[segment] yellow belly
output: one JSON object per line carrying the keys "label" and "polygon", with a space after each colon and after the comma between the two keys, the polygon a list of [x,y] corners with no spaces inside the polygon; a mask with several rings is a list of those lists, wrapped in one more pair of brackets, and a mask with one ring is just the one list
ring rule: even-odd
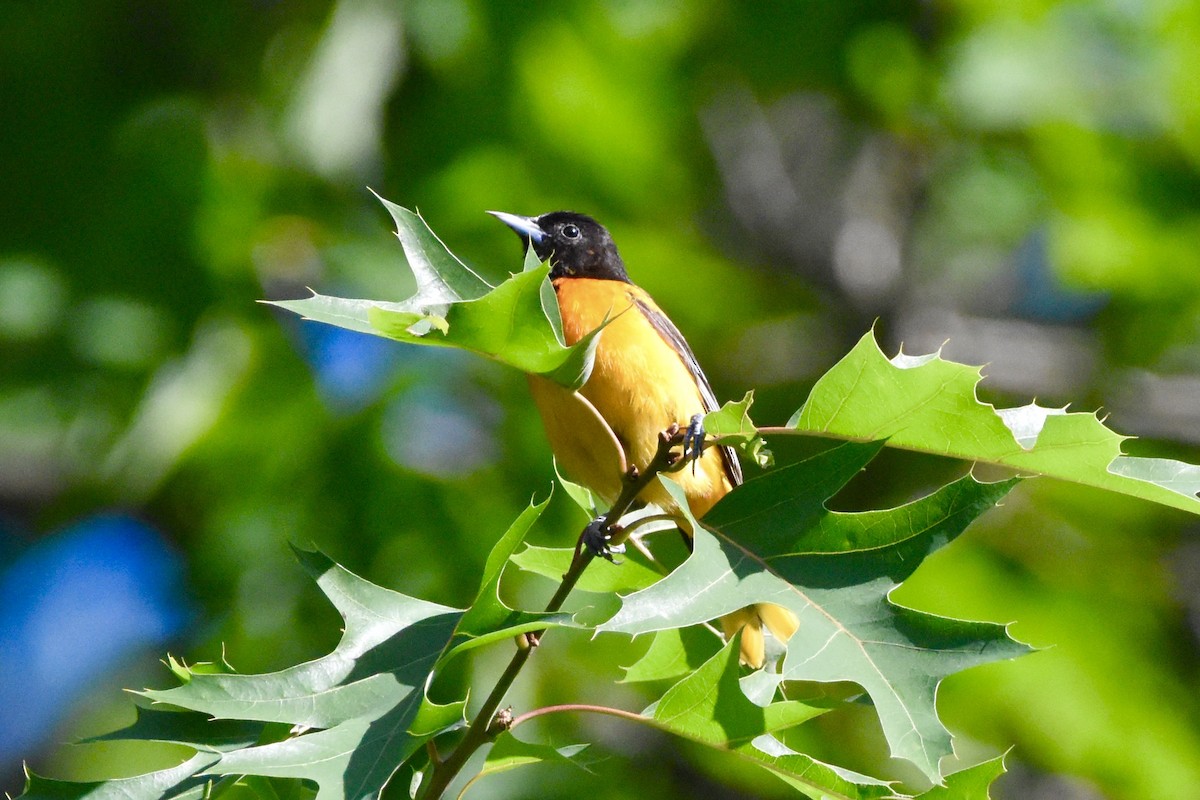
{"label": "yellow belly", "polygon": [[[543,378],[530,376],[531,392],[540,411],[552,449],[567,476],[595,491],[605,502],[612,503],[620,492],[622,477],[630,465],[645,468],[657,449],[658,434],[674,423],[686,428],[692,416],[706,411],[696,381],[681,358],[634,304],[637,298],[653,307],[653,301],[640,289],[616,280],[566,279],[555,282],[567,341],[571,345],[601,325],[607,316],[611,321],[600,335],[591,376],[575,398],[565,389]],[[731,488],[722,466],[720,450],[707,450],[694,470],[690,467],[669,476],[684,488],[691,512],[700,518]],[[675,504],[662,488],[652,484],[640,498],[672,512]]]}
{"label": "yellow belly", "polygon": [[[656,452],[659,434],[673,423],[685,428],[693,415],[706,411],[694,377],[682,359],[635,305],[637,299],[655,309],[653,301],[640,288],[618,281],[571,278],[555,281],[567,344],[573,344],[609,319],[599,338],[593,370],[587,384],[574,393],[546,379],[529,375],[530,388],[558,463],[568,477],[594,491],[605,503],[612,504],[621,492],[623,477],[631,465],[643,470]],[[727,638],[741,630],[741,662],[760,668],[765,659],[764,628],[785,643],[795,632],[798,622],[790,610],[768,604],[756,604],[721,619]],[[732,488],[723,467],[719,448],[708,448],[693,470],[690,466],[667,477],[683,486],[691,512],[699,519]],[[672,497],[656,481],[639,497],[676,516],[679,510]],[[677,515],[681,529],[690,534],[691,526]]]}

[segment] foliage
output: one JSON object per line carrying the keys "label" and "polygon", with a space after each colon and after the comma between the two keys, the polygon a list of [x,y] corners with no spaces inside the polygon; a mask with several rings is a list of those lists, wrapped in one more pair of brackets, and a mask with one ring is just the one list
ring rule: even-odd
{"label": "foliage", "polygon": [[397,224],[397,234],[417,283],[417,294],[400,304],[366,300],[351,300],[318,295],[302,300],[272,302],[309,319],[406,342],[442,345],[471,350],[530,373],[545,375],[574,390],[587,381],[597,331],[570,347],[564,346],[555,293],[547,284],[548,266],[526,263],[526,269],[493,288],[450,253],[416,213],[380,198]]}
{"label": "foliage", "polygon": [[[577,760],[585,747],[529,742],[511,732],[531,719],[557,713],[601,713],[666,732],[764,769],[814,799],[912,797],[885,781],[831,765],[786,746],[786,733],[831,709],[787,699],[787,689],[802,682],[858,684],[869,696],[893,755],[913,763],[933,785],[921,798],[983,798],[1002,765],[994,759],[944,777],[941,762],[953,753],[950,735],[938,717],[934,699],[941,679],[970,667],[1027,653],[1002,625],[942,617],[897,605],[889,597],[921,564],[1007,495],[1020,478],[986,484],[967,474],[916,500],[893,508],[853,513],[830,511],[828,503],[888,445],[998,464],[1199,510],[1188,489],[1159,480],[1166,473],[1191,475],[1195,466],[1119,456],[1119,439],[1090,415],[1048,414],[1034,406],[1005,413],[979,403],[973,395],[977,371],[936,357],[884,359],[869,336],[815,386],[807,402],[785,429],[756,428],[749,420],[750,397],[709,415],[716,439],[741,444],[748,454],[761,453],[760,433],[815,433],[854,440],[754,478],[727,495],[694,529],[692,551],[677,568],[657,580],[650,562],[610,570],[581,586],[616,613],[557,613],[562,597],[581,579],[591,555],[520,546],[550,501],[528,506],[490,551],[473,604],[460,610],[384,589],[356,576],[319,553],[297,550],[297,557],[345,622],[337,648],[323,658],[257,676],[197,670],[171,662],[180,686],[139,693],[152,704],[131,726],[104,738],[171,742],[192,747],[197,755],[175,769],[97,784],[54,781],[30,775],[25,800],[117,794],[131,799],[211,797],[246,780],[292,781],[269,790],[280,796],[294,793],[297,780],[311,782],[321,800],[371,800],[408,780],[414,798],[439,797],[479,745],[492,744],[474,780],[523,766]],[[541,301],[546,268],[534,265],[493,288],[476,279],[412,213],[389,204],[420,290],[399,307],[321,297],[280,305],[321,321],[410,341],[469,349],[525,369],[556,375],[571,358],[587,373],[585,357],[562,346],[549,362],[535,356],[556,344],[554,317]],[[598,633],[658,634],[643,660],[627,669],[630,680],[671,682],[644,712],[577,703],[531,709],[514,717],[498,705],[547,629],[567,627]],[[757,602],[791,609],[800,625],[772,670],[743,675],[736,637],[722,646],[697,626]],[[475,718],[466,722],[467,697],[436,704],[429,695],[457,655],[515,637],[520,647]],[[550,576],[568,560],[559,590],[545,612],[509,607],[500,594],[507,563]],[[661,480],[676,440],[664,440],[658,455],[603,520],[624,514],[645,481]],[[570,496],[589,512],[590,498],[565,482]],[[478,314],[500,314],[503,325],[480,324]],[[680,487],[667,479],[665,486],[686,509]],[[437,755],[453,739],[449,758]]]}
{"label": "foliage", "polygon": [[1004,466],[1025,472],[1067,479],[1200,514],[1200,468],[1173,460],[1140,458],[1120,454],[1123,437],[1106,428],[1096,414],[1041,407],[1035,403],[1017,408],[998,409],[977,400],[974,393],[981,371],[941,359],[938,354],[916,357],[901,355],[887,360],[871,336],[865,336],[850,354],[818,381],[806,403],[787,424],[798,432],[863,440],[884,439],[890,446]]}
{"label": "foliage", "polygon": [[[110,791],[132,800],[210,796],[233,785],[221,777],[260,776],[311,780],[320,798],[377,798],[392,775],[404,767],[419,774],[426,765],[421,745],[462,726],[465,701],[440,706],[430,702],[425,692],[438,670],[455,652],[450,644],[464,632],[466,617],[495,600],[483,591],[467,614],[376,587],[313,552],[296,550],[299,560],[342,615],[346,630],[336,650],[321,659],[267,675],[216,674],[175,665],[182,684],[174,689],[138,693],[169,711],[141,708],[136,723],[103,738],[171,742],[196,748],[198,755],[177,768],[134,779],[78,784],[31,776],[23,796],[28,800],[101,796]],[[585,707],[542,710],[607,712],[740,757],[767,769],[812,797],[876,798],[901,796],[886,784],[791,751],[773,736],[829,710],[786,699],[756,705],[742,689],[735,639],[667,689],[643,714]],[[578,756],[583,747],[553,747],[520,741],[512,733],[499,732],[480,775]],[[502,564],[546,506],[543,502],[522,516],[496,546],[489,561]],[[529,628],[513,621],[474,628],[475,637],[511,636]],[[665,603],[691,603],[690,591],[662,588]],[[992,650],[986,658],[1009,657],[1021,650]],[[955,793],[946,797],[984,797],[975,792]],[[892,516],[914,517],[905,510]]]}
{"label": "foliage", "polygon": [[[1043,408],[1035,402],[1018,408],[997,409],[978,400],[975,392],[982,375],[979,369],[944,360],[937,353],[916,357],[900,354],[889,360],[880,350],[872,334],[865,335],[850,353],[816,383],[810,396],[784,427],[766,429],[773,434],[797,434],[823,436],[862,442],[881,441],[892,447],[1006,467],[1025,473],[1061,478],[1200,514],[1200,467],[1170,459],[1140,458],[1122,454],[1121,443],[1126,439],[1107,428],[1095,413],[1069,413],[1063,408]],[[706,415],[706,426],[724,442],[738,444],[747,453],[762,452],[761,431],[751,422],[748,412],[751,394],[741,401],[728,403],[721,409]]]}
{"label": "foliage", "polygon": [[[134,721],[121,686],[161,686],[155,657],[165,651],[265,674],[334,650],[338,619],[295,565],[286,541],[314,546],[376,584],[458,608],[475,596],[492,540],[555,476],[521,373],[449,348],[417,348],[310,322],[252,301],[321,293],[400,303],[417,292],[380,227],[387,218],[364,185],[419,210],[488,285],[521,268],[513,235],[481,212],[491,208],[531,214],[566,207],[593,214],[612,230],[630,270],[686,334],[722,401],[755,386],[754,420],[782,428],[820,377],[872,327],[879,348],[988,366],[977,397],[1000,408],[1038,405],[1099,412],[1108,427],[1141,437],[1121,447],[1130,455],[1200,463],[1200,224],[1200,8],[1190,3],[1019,2],[737,4],[572,0],[541,14],[481,0],[314,0],[282,4],[211,0],[198,15],[191,3],[6,4],[0,54],[4,195],[0,200],[0,697],[0,792],[20,793],[23,759],[37,773],[81,780],[177,765],[179,747],[120,743],[66,744]],[[941,615],[1012,624],[1012,636],[1049,649],[954,675],[939,686],[937,710],[969,761],[1012,749],[997,797],[1093,793],[1115,800],[1191,797],[1200,783],[1200,587],[1194,515],[1082,484],[1029,480],[892,592],[895,603]],[[628,737],[626,724],[557,713],[516,731],[527,741],[591,742],[593,779],[569,767],[539,768],[539,797],[617,800],[629,784],[651,797],[779,795],[771,777],[667,736]],[[554,657],[534,657],[509,696],[522,709],[587,701],[638,710],[713,654],[704,630],[669,652],[666,631],[652,641],[670,678],[622,684],[615,666],[637,662],[649,639],[562,629],[546,639]],[[789,747],[867,774],[919,778],[891,760],[870,705],[849,702],[784,734]],[[830,504],[839,511],[898,507],[960,477],[961,462],[888,448]],[[178,570],[122,574],[138,548],[81,551],[87,526],[114,512],[139,524]],[[528,540],[556,582],[568,566],[559,551],[583,522],[559,492]],[[498,647],[477,647],[447,665],[443,703],[497,671]],[[633,592],[659,573],[634,551],[621,569],[594,562],[582,580]],[[781,464],[792,464],[832,440],[775,431],[765,435]],[[504,588],[513,606],[537,609],[543,578],[510,570]],[[525,772],[491,775],[468,796],[521,796]],[[666,534],[650,540],[669,565],[687,556]]]}

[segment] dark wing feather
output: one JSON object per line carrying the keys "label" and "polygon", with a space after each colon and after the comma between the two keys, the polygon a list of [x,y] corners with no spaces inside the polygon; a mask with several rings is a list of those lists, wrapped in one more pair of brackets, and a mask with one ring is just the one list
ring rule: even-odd
{"label": "dark wing feather", "polygon": [[[710,385],[690,347],[679,330],[664,313],[639,298],[633,297],[638,308],[645,317],[679,356],[693,377],[700,391],[706,413],[718,410],[720,406]],[[742,484],[743,476],[740,464],[732,448],[721,446],[723,465],[726,475],[734,487]]]}

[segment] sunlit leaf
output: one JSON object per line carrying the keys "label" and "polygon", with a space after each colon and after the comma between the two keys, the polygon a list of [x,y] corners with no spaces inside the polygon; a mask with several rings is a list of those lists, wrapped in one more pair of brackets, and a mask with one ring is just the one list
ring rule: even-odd
{"label": "sunlit leaf", "polygon": [[330,728],[355,719],[376,717],[401,704],[415,714],[429,670],[447,643],[463,612],[459,610],[423,601],[373,585],[337,565],[319,553],[297,550],[297,556],[345,620],[345,632],[333,654],[277,672],[261,675],[195,674],[183,685],[169,690],[147,690],[141,694],[154,700],[224,718],[279,722],[311,728]]}
{"label": "sunlit leaf", "polygon": [[304,318],[404,342],[466,349],[532,374],[543,375],[568,388],[579,388],[589,376],[600,331],[595,331],[570,347],[564,345],[557,300],[548,280],[549,266],[527,258],[524,269],[493,288],[455,257],[417,214],[380,198],[393,216],[404,252],[417,284],[417,293],[401,303],[331,297],[315,294],[308,298],[270,302]]}
{"label": "sunlit leaf", "polygon": [[933,787],[918,796],[917,800],[988,800],[991,796],[989,790],[993,783],[1006,772],[1003,757],[998,757],[945,776],[944,785]]}
{"label": "sunlit leaf", "polygon": [[408,325],[413,325],[423,319],[423,315],[406,307],[402,304],[370,300],[333,297],[314,293],[311,297],[294,300],[264,301],[269,304],[291,311],[306,319],[320,322],[367,334],[382,335],[369,321],[369,313],[371,308],[386,308],[398,314],[408,314]]}
{"label": "sunlit leaf", "polygon": [[646,653],[636,662],[625,670],[624,682],[635,682],[665,680],[679,680],[695,671],[720,648],[720,640],[711,631],[698,626],[662,630],[656,633]]}
{"label": "sunlit leaf", "polygon": [[906,796],[887,783],[853,771],[821,762],[809,756],[792,750],[771,735],[763,735],[738,750],[738,754],[768,768],[776,777],[814,800],[903,800]]}
{"label": "sunlit leaf", "polygon": [[554,466],[556,478],[568,496],[584,513],[589,521],[601,513],[601,505],[598,499],[590,489],[570,480],[563,475],[555,458]]}
{"label": "sunlit leaf", "polygon": [[549,497],[540,504],[531,504],[513,523],[493,548],[487,559],[480,588],[474,601],[465,613],[455,632],[454,644],[447,652],[440,664],[470,649],[521,633],[543,630],[547,628],[574,624],[571,615],[563,613],[546,613],[518,611],[511,608],[500,598],[500,579],[507,564],[515,559],[513,552],[522,545],[527,534],[550,502]]}
{"label": "sunlit leaf", "polygon": [[477,274],[455,257],[417,213],[386,200],[376,194],[396,223],[396,235],[400,241],[410,268],[416,280],[418,297],[423,305],[447,304],[480,298],[493,288]]}
{"label": "sunlit leaf", "polygon": [[824,503],[872,460],[882,444],[845,444],[742,485],[720,502],[697,528],[693,553],[681,567],[657,584],[623,598],[621,611],[598,629],[636,634],[704,622],[756,603],[769,602],[791,610],[800,621],[779,671],[786,680],[855,681],[871,695],[893,754],[912,761],[933,779],[939,778],[938,760],[951,752],[949,734],[937,717],[933,700],[941,678],[971,666],[1020,655],[1028,649],[1007,636],[1004,626],[944,618],[897,606],[888,600],[889,593],[915,570],[925,557],[958,536],[970,522],[1001,499],[1017,481],[987,484],[965,477],[924,498],[895,509],[857,513],[830,512]]}
{"label": "sunlit leaf", "polygon": [[753,402],[753,391],[749,391],[740,401],[729,401],[718,410],[708,413],[704,418],[704,429],[713,439],[713,444],[733,446],[738,449],[748,458],[764,468],[773,465],[773,456],[766,447],[749,415],[749,409]]}
{"label": "sunlit leaf", "polygon": [[[739,684],[738,645],[736,639],[723,647],[668,690],[660,700],[640,715],[620,714],[628,724],[643,724],[726,753],[732,753],[770,771],[814,797],[853,800],[872,800],[885,797],[899,797],[884,783],[821,763],[801,754],[780,755],[786,749],[769,735],[792,727],[827,711],[795,701],[781,701],[759,706],[749,700]],[[503,735],[487,758],[495,767],[484,771],[498,771],[546,761],[563,761],[578,754],[578,746],[567,753],[561,749],[519,741],[505,742]]]}
{"label": "sunlit leaf", "polygon": [[[602,593],[634,590],[647,587],[662,578],[662,574],[646,560],[640,552],[630,549],[622,556],[620,565],[603,560],[597,561],[588,567],[576,586],[579,591]],[[567,570],[574,555],[574,548],[550,548],[528,545],[525,549],[514,555],[511,560],[522,569],[546,577],[558,583]]]}
{"label": "sunlit leaf", "polygon": [[763,706],[756,705],[747,698],[739,682],[738,643],[735,638],[693,672],[674,685],[646,714],[653,719],[655,725],[678,735],[722,751],[731,752],[769,770],[778,777],[813,798],[841,798],[845,800],[864,800],[898,796],[883,782],[820,762],[808,756],[791,751],[770,735],[823,713],[822,709],[791,701],[776,702]]}
{"label": "sunlit leaf", "polygon": [[781,701],[762,707],[751,702],[740,686],[737,641],[733,639],[715,655],[672,687],[653,707],[652,716],[661,725],[692,740],[734,749],[747,744],[761,735],[793,727],[826,711],[795,701]]}
{"label": "sunlit leaf", "polygon": [[465,702],[434,703],[424,694],[438,665],[452,654],[525,631],[575,623],[568,614],[531,614],[510,608],[500,598],[500,580],[508,562],[550,500],[529,506],[512,524],[489,554],[475,602],[467,612],[413,598],[375,585],[346,570],[319,553],[296,549],[296,556],[343,618],[344,632],[332,654],[267,675],[244,675],[206,665],[188,666],[174,658],[168,661],[181,686],[139,693],[165,708],[139,709],[138,720],[124,729],[96,738],[170,742],[194,747],[203,754],[179,768],[122,782],[72,783],[30,778],[31,795],[74,797],[116,791],[135,797],[191,797],[210,782],[205,776],[257,776],[314,781],[320,800],[373,800],[400,766],[429,739],[464,724]]}
{"label": "sunlit leaf", "polygon": [[206,768],[205,774],[306,778],[317,783],[322,800],[374,798],[396,769],[429,737],[463,722],[463,703],[435,706],[425,698],[424,690],[435,662],[445,648],[463,612],[380,588],[341,568],[319,553],[297,550],[297,556],[342,616],[346,629],[335,651],[323,658],[274,673],[259,675],[196,674],[176,689],[142,692],[154,700],[224,718],[280,722],[295,726],[298,734],[282,741],[230,750]]}
{"label": "sunlit leaf", "polygon": [[886,440],[888,446],[1010,467],[1024,474],[1044,475],[1148,500],[1200,514],[1200,467],[1169,460],[1123,456],[1121,443],[1127,438],[1109,430],[1095,414],[1043,408],[1035,404],[1013,409],[999,409],[978,400],[975,391],[981,376],[980,369],[944,360],[937,354],[886,358],[869,332],[856,347],[817,382],[805,403],[787,424],[796,432],[862,441]]}

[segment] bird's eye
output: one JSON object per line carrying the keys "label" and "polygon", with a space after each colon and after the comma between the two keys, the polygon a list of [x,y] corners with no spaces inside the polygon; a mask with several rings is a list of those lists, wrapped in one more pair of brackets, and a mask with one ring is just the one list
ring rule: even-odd
{"label": "bird's eye", "polygon": [[575,224],[567,224],[562,229],[562,235],[568,239],[578,239],[581,234],[580,230]]}

